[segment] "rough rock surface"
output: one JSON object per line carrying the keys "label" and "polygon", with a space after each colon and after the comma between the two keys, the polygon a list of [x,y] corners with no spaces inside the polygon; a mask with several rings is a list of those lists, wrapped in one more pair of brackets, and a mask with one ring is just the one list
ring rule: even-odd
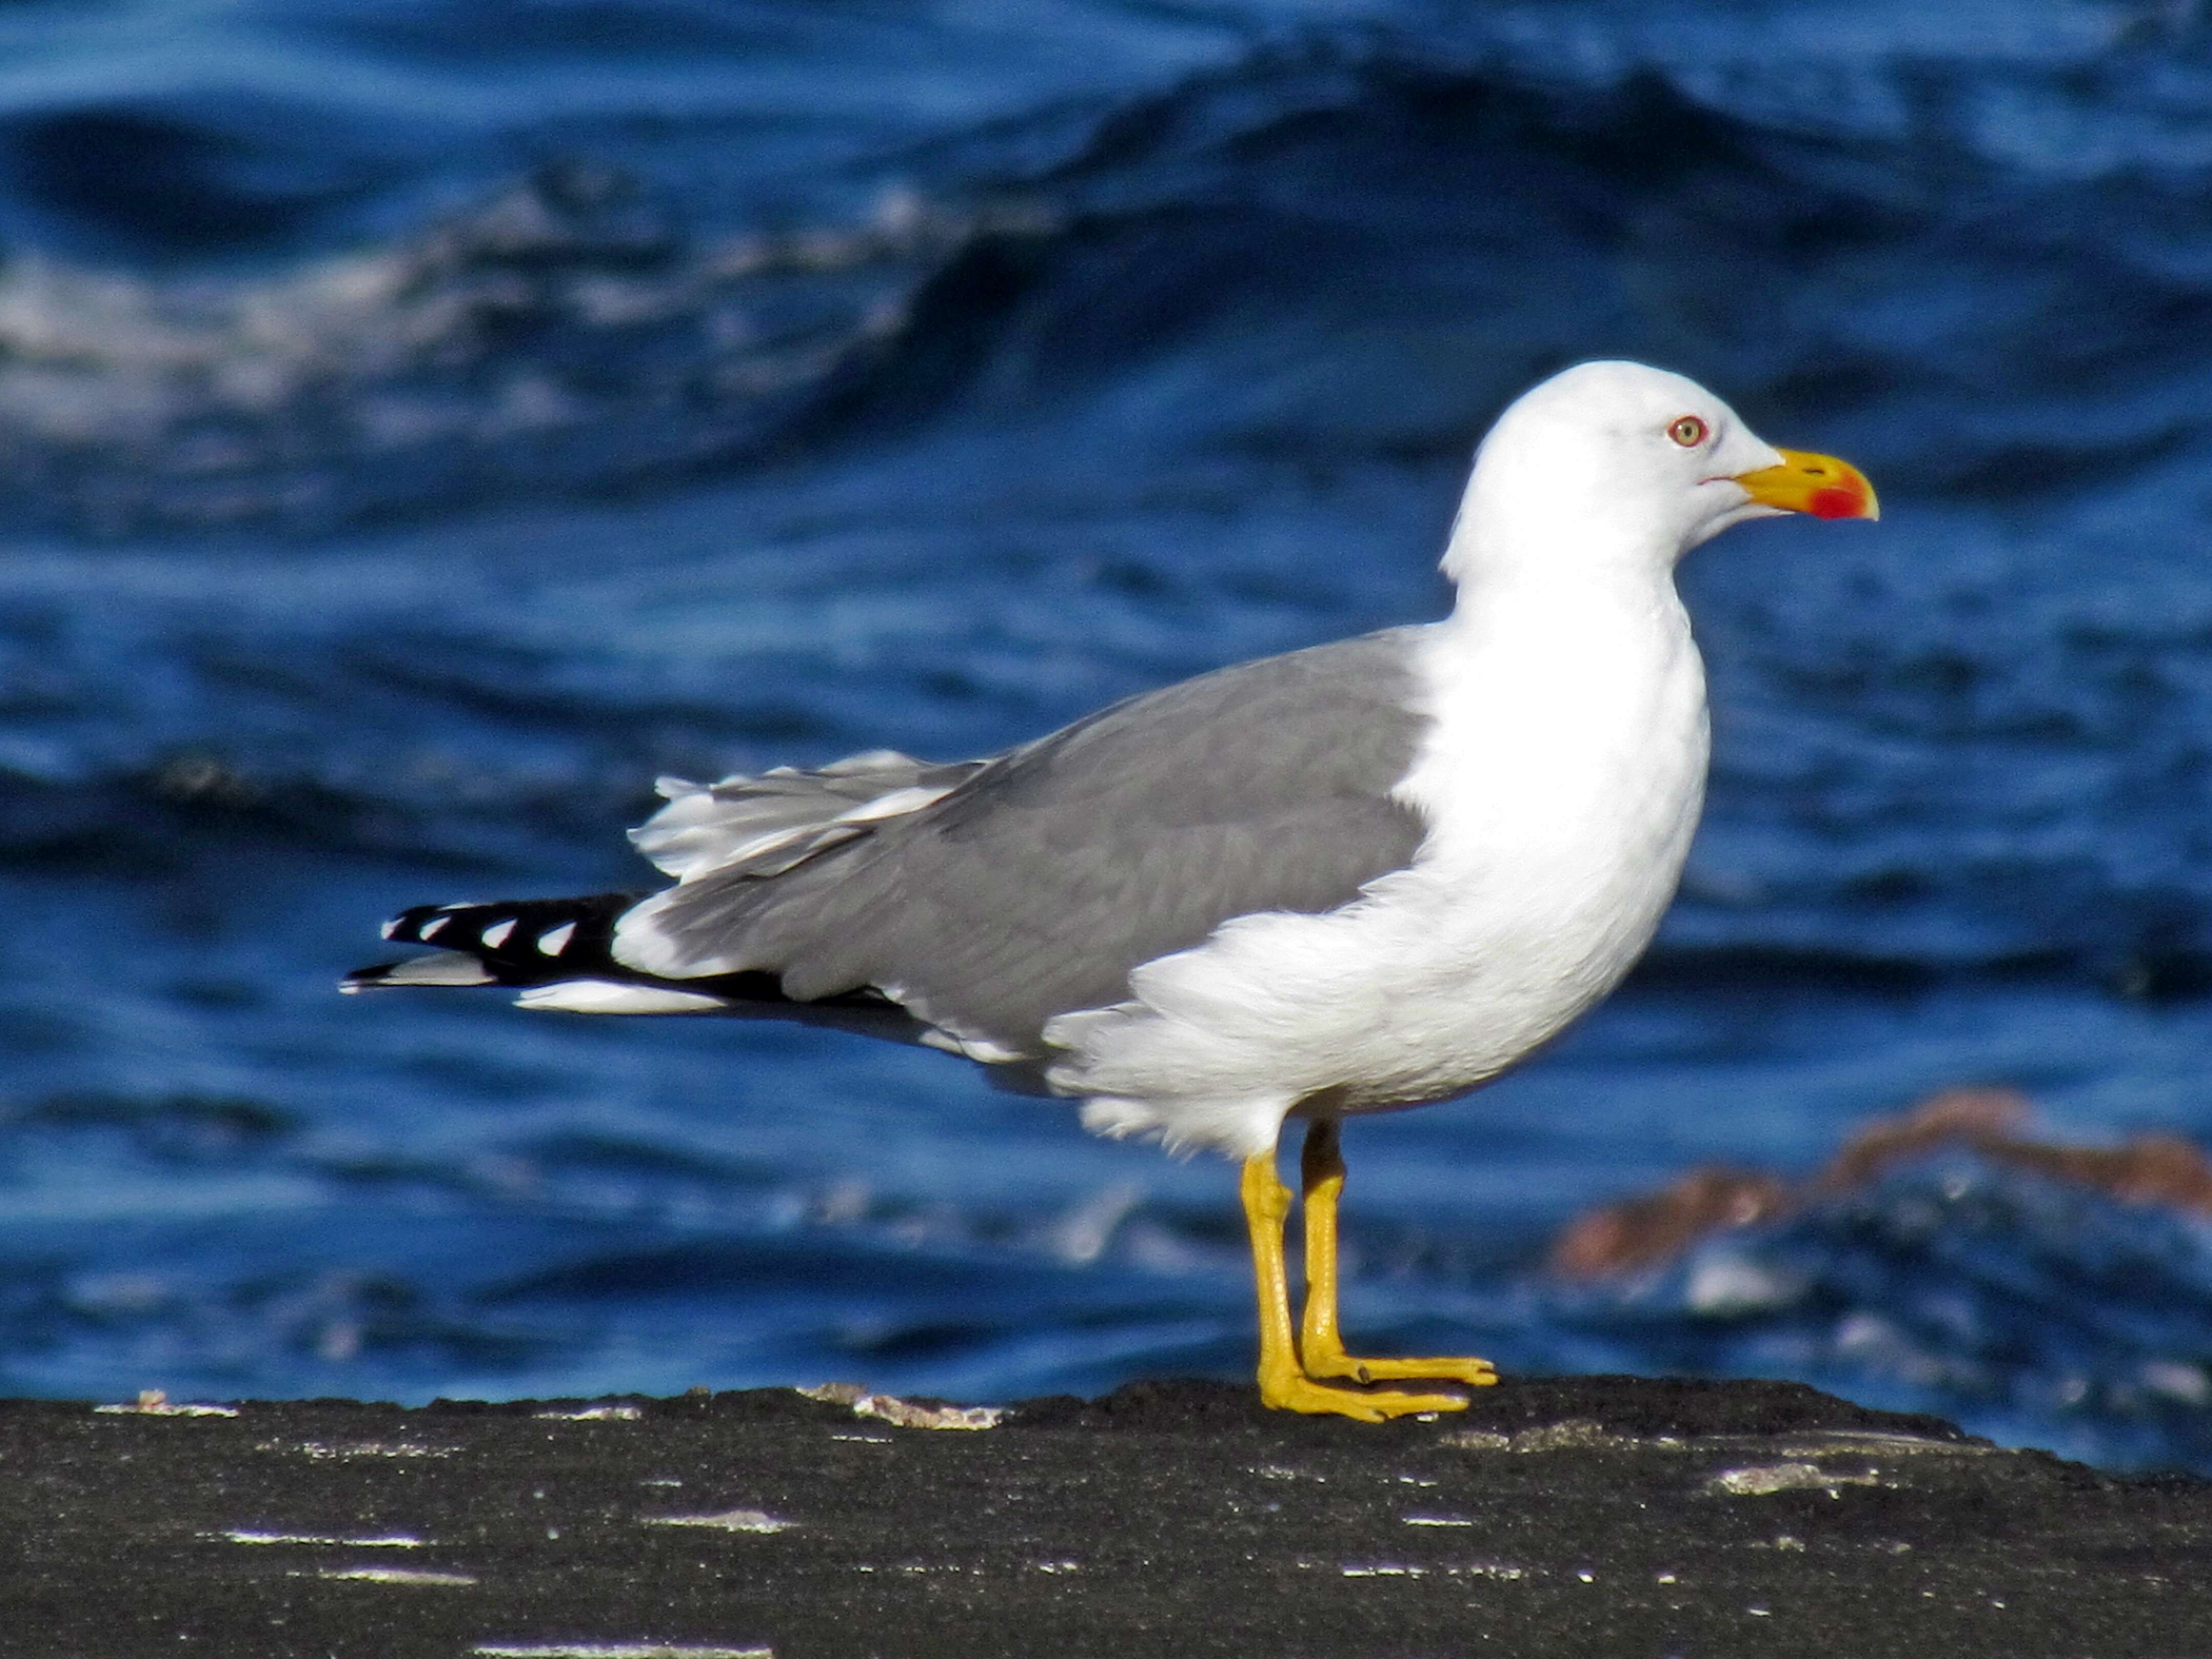
{"label": "rough rock surface", "polygon": [[582,1656],[1085,1656],[1714,1655],[2177,1656],[2212,1652],[2212,1485],[2184,1479],[2118,1480],[2039,1453],[2002,1451],[1934,1419],[1871,1412],[1790,1383],[1510,1378],[1453,1417],[1372,1426],[1266,1413],[1248,1389],[1202,1382],[1135,1384],[1101,1401],[1037,1400],[992,1413],[936,1413],[854,1389],[407,1408],[341,1401],[242,1403],[227,1415],[167,1403],[0,1402],[1,1652],[44,1655]]}

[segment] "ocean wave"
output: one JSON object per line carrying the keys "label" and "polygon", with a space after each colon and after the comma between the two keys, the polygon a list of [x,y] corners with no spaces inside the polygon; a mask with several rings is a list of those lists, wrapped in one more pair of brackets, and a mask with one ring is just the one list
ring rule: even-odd
{"label": "ocean wave", "polygon": [[[820,207],[732,234],[696,229],[723,215],[704,183],[636,169],[609,139],[410,232],[258,270],[91,266],[25,248],[0,270],[0,519],[117,534],[258,523],[311,532],[366,517],[678,478],[823,441],[864,411],[936,415],[979,374],[999,404],[1122,397],[1182,356],[1239,363],[1243,386],[1225,399],[1145,404],[1159,441],[1403,457],[1456,457],[1510,390],[1558,362],[1613,350],[1684,363],[1763,408],[1849,433],[1892,489],[1986,499],[2092,488],[2203,447],[2212,352],[2212,150],[2173,136],[2202,88],[2185,46],[2112,30],[2059,52],[1991,49],[1802,58],[1787,73],[1738,53],[1692,62],[1583,11],[1455,33],[1382,26],[1292,34],[1167,84],[915,135],[878,160],[876,205],[855,218],[829,205],[854,189],[849,166],[819,182]],[[2057,137],[2087,127],[2101,165],[2069,162]]]}
{"label": "ocean wave", "polygon": [[903,332],[928,282],[987,243],[1038,234],[1037,215],[1008,207],[955,213],[892,192],[866,222],[693,243],[622,173],[580,164],[542,168],[486,203],[392,246],[310,262],[266,277],[175,277],[76,268],[48,257],[21,254],[0,269],[0,510],[19,524],[57,524],[106,536],[255,523],[313,531],[367,517],[547,489],[571,490],[692,469],[758,449],[823,406]]}
{"label": "ocean wave", "polygon": [[1593,1337],[1632,1344],[1641,1366],[1701,1374],[1800,1375],[1862,1400],[1907,1400],[2002,1438],[2032,1437],[2106,1466],[2212,1468],[2203,1407],[2212,1400],[2212,1238],[2201,1218],[2096,1195],[2064,1182],[1957,1152],[1923,1160],[1859,1193],[1825,1200],[1790,1221],[1744,1230],[1699,1247],[1678,1266],[1606,1291],[1560,1296],[1556,1315]]}

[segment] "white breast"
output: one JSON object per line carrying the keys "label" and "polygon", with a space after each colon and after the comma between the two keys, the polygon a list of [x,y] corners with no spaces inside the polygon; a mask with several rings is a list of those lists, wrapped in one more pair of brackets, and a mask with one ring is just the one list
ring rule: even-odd
{"label": "white breast", "polygon": [[1132,1003],[1062,1017],[1046,1033],[1071,1056],[1050,1073],[1055,1087],[1086,1097],[1085,1124],[1107,1134],[1158,1133],[1172,1146],[1208,1145],[1242,1158],[1271,1147],[1292,1109],[1377,1110],[1449,1097],[1500,1073],[1557,1034],[1614,986],[1645,946],[1674,890],[1702,803],[1709,744],[1702,667],[1671,584],[1662,580],[1594,601],[1590,592],[1489,594],[1421,635],[1419,668],[1431,726],[1400,793],[1431,826],[1413,866],[1373,883],[1359,902],[1323,916],[1268,914],[1231,921],[1200,947],[1138,968]]}
{"label": "white breast", "polygon": [[1704,673],[1685,615],[1670,586],[1596,608],[1583,593],[1556,629],[1522,608],[1456,617],[1432,636],[1425,677],[1434,700],[1432,736],[1401,791],[1432,826],[1415,870],[1411,908],[1433,941],[1427,953],[1438,981],[1414,996],[1433,1024],[1440,1080],[1461,1089],[1507,1067],[1556,1034],[1614,987],[1646,946],[1675,890],[1701,809],[1710,750]]}

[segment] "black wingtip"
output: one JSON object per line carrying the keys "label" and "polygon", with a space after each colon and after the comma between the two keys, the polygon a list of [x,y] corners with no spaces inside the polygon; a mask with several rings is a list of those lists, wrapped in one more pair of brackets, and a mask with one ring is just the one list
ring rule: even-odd
{"label": "black wingtip", "polygon": [[[575,897],[410,906],[392,918],[381,930],[395,944],[434,947],[433,956],[357,969],[341,981],[340,989],[349,992],[384,986],[496,984],[524,988],[580,977],[634,978],[611,955],[615,923],[640,897],[633,893],[609,893]],[[451,972],[441,971],[431,964],[450,964]]]}

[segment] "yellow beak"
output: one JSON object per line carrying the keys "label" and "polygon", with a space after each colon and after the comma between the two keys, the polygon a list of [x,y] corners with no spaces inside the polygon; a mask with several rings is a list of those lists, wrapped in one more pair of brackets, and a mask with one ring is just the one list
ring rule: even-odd
{"label": "yellow beak", "polygon": [[1879,519],[1878,501],[1868,479],[1850,464],[1833,457],[1782,449],[1783,464],[1736,476],[1733,479],[1756,502],[1785,511],[1808,514],[1821,519],[1863,518]]}

